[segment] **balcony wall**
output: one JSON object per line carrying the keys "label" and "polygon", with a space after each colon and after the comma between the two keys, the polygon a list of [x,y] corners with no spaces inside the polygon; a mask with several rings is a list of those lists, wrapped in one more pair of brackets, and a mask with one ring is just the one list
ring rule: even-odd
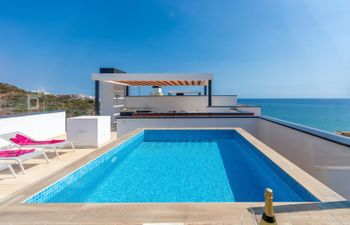
{"label": "balcony wall", "polygon": [[346,198],[350,200],[350,139],[326,132],[278,120],[260,118],[257,122],[256,137],[301,168]]}

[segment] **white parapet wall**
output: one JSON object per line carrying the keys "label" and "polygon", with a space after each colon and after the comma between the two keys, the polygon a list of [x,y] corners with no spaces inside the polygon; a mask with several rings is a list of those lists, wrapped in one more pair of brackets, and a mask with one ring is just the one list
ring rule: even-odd
{"label": "white parapet wall", "polygon": [[212,105],[215,106],[233,106],[237,104],[237,96],[235,95],[213,95],[212,98]]}
{"label": "white parapet wall", "polygon": [[260,116],[261,114],[261,107],[259,106],[243,106],[245,107],[239,106],[214,106],[210,107],[207,107],[207,112],[212,113],[231,113],[235,112],[240,113],[253,113],[254,116]]}
{"label": "white parapet wall", "polygon": [[255,116],[260,116],[261,114],[261,107],[259,106],[241,106],[239,105],[235,107],[236,109],[240,111],[244,111],[254,113]]}
{"label": "white parapet wall", "polygon": [[[130,108],[150,108],[157,112],[161,112],[178,111],[176,112],[184,111],[191,112],[195,111],[202,112],[207,112],[208,100],[208,96],[130,96],[126,98],[125,103],[125,107]],[[225,96],[212,96],[212,106],[233,106],[237,104],[237,99],[235,95]]]}
{"label": "white parapet wall", "polygon": [[198,111],[205,112],[208,104],[208,96],[129,96],[131,97],[126,97],[125,102],[125,107],[130,108],[149,108],[156,112],[160,112],[160,113],[164,112],[175,111],[179,112],[182,111]]}
{"label": "white parapet wall", "polygon": [[282,155],[319,180],[346,198],[350,200],[350,139],[326,132],[289,123],[272,119],[270,120],[260,118],[257,122],[257,138],[259,139]]}
{"label": "white parapet wall", "polygon": [[[58,111],[54,112],[49,112],[28,114],[20,115],[8,116],[4,116],[0,117],[0,136],[2,134],[14,132],[19,131],[32,137],[39,139],[44,139],[64,135],[66,131],[66,115],[65,111]],[[0,140],[0,145],[4,145],[4,141]]]}
{"label": "white parapet wall", "polygon": [[256,118],[247,118],[243,117],[231,118],[218,117],[202,118],[199,117],[195,118],[186,117],[184,118],[143,118],[117,119],[117,137],[120,137],[136,129],[141,128],[180,128],[187,127],[185,128],[198,127],[241,127],[255,136],[256,126]]}

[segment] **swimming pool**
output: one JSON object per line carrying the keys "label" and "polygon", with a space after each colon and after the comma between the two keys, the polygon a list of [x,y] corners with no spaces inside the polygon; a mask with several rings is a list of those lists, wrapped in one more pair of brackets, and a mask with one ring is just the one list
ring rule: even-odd
{"label": "swimming pool", "polygon": [[119,203],[142,202],[259,202],[264,201],[264,190],[267,186],[274,190],[274,201],[287,202],[308,202],[319,201],[314,196],[251,144],[235,130],[143,130],[126,141],[36,194],[27,200],[26,203]]}

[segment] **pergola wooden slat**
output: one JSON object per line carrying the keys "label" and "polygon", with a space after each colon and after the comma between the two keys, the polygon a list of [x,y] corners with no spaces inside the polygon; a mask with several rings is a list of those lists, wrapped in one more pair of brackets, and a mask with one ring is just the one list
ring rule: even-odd
{"label": "pergola wooden slat", "polygon": [[206,86],[208,82],[209,81],[203,80],[161,80],[157,81],[151,80],[118,80],[117,83],[118,83],[129,86]]}

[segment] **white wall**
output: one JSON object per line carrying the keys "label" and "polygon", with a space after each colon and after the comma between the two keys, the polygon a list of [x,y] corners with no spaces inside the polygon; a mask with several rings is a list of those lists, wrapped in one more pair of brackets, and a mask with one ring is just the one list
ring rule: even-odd
{"label": "white wall", "polygon": [[151,108],[155,110],[153,111],[159,112],[180,111],[196,111],[207,112],[208,98],[207,96],[139,96],[141,97],[135,96],[131,97],[126,97],[125,106],[132,108]]}
{"label": "white wall", "polygon": [[[34,138],[43,139],[59,136],[65,134],[66,130],[66,114],[64,110],[60,112],[42,113],[17,116],[4,117],[0,118],[0,135],[2,134],[14,132],[19,131],[28,135]],[[0,145],[5,143],[1,140]]]}
{"label": "white wall", "polygon": [[250,133],[255,135],[256,127],[256,122],[257,118],[242,118],[236,117],[238,118],[147,118],[117,119],[117,137],[120,137],[138,128],[165,128],[169,127],[173,128],[190,127],[241,127]]}
{"label": "white wall", "polygon": [[255,116],[260,116],[261,114],[261,107],[257,106],[249,106],[251,107],[243,106],[237,106],[236,108],[239,110],[241,110],[254,113]]}
{"label": "white wall", "polygon": [[[125,107],[134,108],[153,108],[156,112],[183,111],[194,111],[207,112],[208,100],[208,96],[133,96],[131,97],[126,97]],[[236,96],[212,96],[212,106],[234,106],[236,103]]]}
{"label": "white wall", "polygon": [[210,113],[234,113],[237,111],[233,110],[232,111],[232,107],[226,107],[223,106],[219,107],[207,107],[207,111]]}
{"label": "white wall", "polygon": [[237,96],[235,95],[213,95],[212,98],[212,106],[233,106],[237,104]]}
{"label": "white wall", "polygon": [[253,106],[249,107],[245,106],[246,107],[242,106],[226,107],[223,106],[217,107],[213,106],[215,107],[208,107],[207,110],[208,112],[215,113],[227,113],[231,112],[231,113],[236,111],[236,110],[244,112],[247,112],[254,113],[254,116],[260,116],[261,114],[261,107],[257,106]]}
{"label": "white wall", "polygon": [[99,89],[100,101],[100,114],[102,115],[106,115],[111,116],[114,114],[114,110],[113,105],[114,105],[114,101],[113,99],[115,94],[114,94],[113,90],[114,84],[111,83],[101,82],[98,84],[100,85]]}
{"label": "white wall", "polygon": [[268,121],[262,119],[258,119],[256,129],[257,138],[294,163],[317,179],[330,187],[344,197],[350,200],[350,148],[346,146],[339,144],[290,128]]}

